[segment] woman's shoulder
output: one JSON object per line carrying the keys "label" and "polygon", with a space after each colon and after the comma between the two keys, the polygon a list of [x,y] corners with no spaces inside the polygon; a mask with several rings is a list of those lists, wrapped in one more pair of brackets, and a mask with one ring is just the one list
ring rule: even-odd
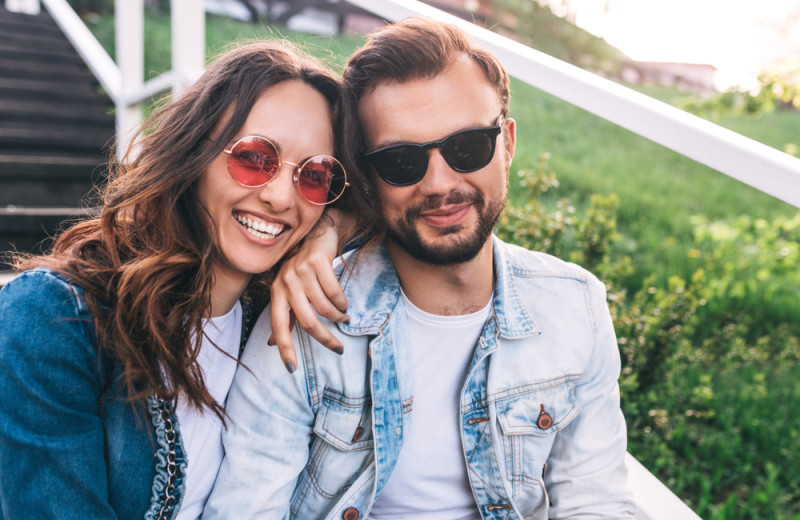
{"label": "woman's shoulder", "polygon": [[51,311],[57,310],[52,306],[67,314],[81,315],[89,312],[84,298],[83,289],[78,285],[68,280],[66,276],[46,267],[38,267],[21,273],[3,287],[0,291],[0,313],[6,319],[29,311],[46,312],[49,307]]}

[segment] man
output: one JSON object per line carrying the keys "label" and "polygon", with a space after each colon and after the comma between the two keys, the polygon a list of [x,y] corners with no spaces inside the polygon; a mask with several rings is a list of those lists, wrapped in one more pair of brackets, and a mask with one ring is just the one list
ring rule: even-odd
{"label": "man", "polygon": [[293,333],[300,363],[293,374],[284,370],[277,349],[264,348],[271,331],[267,312],[260,317],[242,360],[249,370],[238,371],[228,402],[231,423],[224,437],[226,457],[204,518],[229,517],[383,519],[633,518],[633,507],[625,472],[626,431],[619,405],[619,355],[602,284],[587,271],[547,255],[505,244],[491,234],[506,201],[508,173],[515,146],[515,121],[508,118],[508,76],[494,56],[474,48],[457,28],[419,19],[409,19],[380,30],[349,60],[344,80],[356,100],[385,239],[351,253],[334,266],[349,304],[349,324],[324,323],[345,349],[339,357],[301,331]]}

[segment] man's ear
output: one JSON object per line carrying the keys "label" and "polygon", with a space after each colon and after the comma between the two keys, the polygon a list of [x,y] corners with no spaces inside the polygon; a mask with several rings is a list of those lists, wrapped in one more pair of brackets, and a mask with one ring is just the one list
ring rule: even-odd
{"label": "man's ear", "polygon": [[516,127],[515,120],[511,118],[503,120],[504,130],[503,135],[504,137],[505,149],[507,164],[510,165],[515,152],[516,134]]}

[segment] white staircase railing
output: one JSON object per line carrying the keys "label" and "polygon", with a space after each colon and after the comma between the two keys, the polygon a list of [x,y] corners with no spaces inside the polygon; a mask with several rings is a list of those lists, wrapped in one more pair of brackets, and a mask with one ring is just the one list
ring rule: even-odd
{"label": "white staircase railing", "polygon": [[141,103],[152,96],[169,89],[176,95],[195,80],[204,71],[205,57],[205,14],[202,0],[171,0],[172,70],[144,82],[144,0],[126,0],[115,2],[115,32],[116,64],[65,0],[40,0],[47,10],[85,61],[116,106],[117,154],[123,153],[129,140],[141,121]]}

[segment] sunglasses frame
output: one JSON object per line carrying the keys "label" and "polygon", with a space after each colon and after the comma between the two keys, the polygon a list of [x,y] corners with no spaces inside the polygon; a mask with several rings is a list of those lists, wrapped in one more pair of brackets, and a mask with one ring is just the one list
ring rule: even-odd
{"label": "sunglasses frame", "polygon": [[461,169],[453,166],[443,153],[442,156],[450,168],[459,173],[471,173],[486,167],[494,157],[496,150],[496,143],[497,137],[502,130],[502,125],[505,119],[504,115],[500,113],[494,125],[486,127],[477,127],[457,131],[446,136],[441,139],[424,143],[399,143],[380,148],[371,152],[364,153],[363,158],[369,163],[373,165],[373,168],[381,179],[388,184],[395,186],[408,186],[413,185],[421,181],[424,177],[427,171],[428,157],[426,152],[425,166],[419,178],[406,182],[398,182],[391,179],[387,179],[373,163],[374,159],[376,155],[386,151],[406,147],[426,151],[435,148],[441,149],[444,144],[447,140],[459,135],[471,132],[482,132],[490,135],[492,146],[491,154],[488,161],[484,164],[476,168],[466,169]]}
{"label": "sunglasses frame", "polygon": [[[322,206],[330,204],[339,199],[350,185],[347,179],[347,174],[346,170],[339,160],[332,156],[328,155],[318,155],[312,156],[306,159],[299,164],[282,160],[277,146],[271,139],[257,135],[248,135],[237,140],[228,148],[224,148],[223,152],[227,154],[226,166],[230,177],[240,185],[247,188],[260,188],[266,185],[275,178],[280,167],[285,164],[293,167],[292,180],[296,190],[301,195],[303,199],[312,204]],[[263,183],[258,185],[251,186],[243,183],[237,179],[231,170],[230,161],[236,146],[247,140],[255,140],[264,142],[270,145],[275,153],[277,159],[277,163],[274,174]],[[319,158],[331,159],[340,166],[344,176],[344,184],[340,193],[333,198],[322,203],[313,201],[307,198],[299,186],[299,176],[303,169],[309,162]]]}

